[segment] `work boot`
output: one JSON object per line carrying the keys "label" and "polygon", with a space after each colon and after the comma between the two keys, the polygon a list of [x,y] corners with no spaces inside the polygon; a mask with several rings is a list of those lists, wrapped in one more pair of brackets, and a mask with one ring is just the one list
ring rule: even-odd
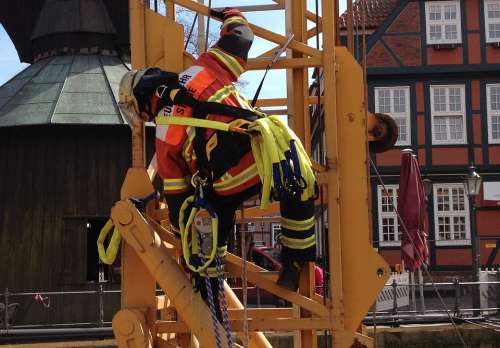
{"label": "work boot", "polygon": [[277,281],[277,284],[288,289],[292,291],[297,291],[299,287],[299,282],[300,274],[302,267],[303,263],[296,261],[290,261],[288,262],[284,262]]}

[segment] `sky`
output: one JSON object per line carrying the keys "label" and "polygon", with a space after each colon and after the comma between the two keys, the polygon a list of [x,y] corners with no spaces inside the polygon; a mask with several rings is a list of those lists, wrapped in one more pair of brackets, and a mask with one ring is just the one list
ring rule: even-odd
{"label": "sky", "polygon": [[8,80],[26,67],[28,66],[28,64],[20,62],[19,57],[11,40],[1,24],[0,25],[0,85],[4,84]]}
{"label": "sky", "polygon": [[[28,64],[20,62],[17,52],[8,35],[0,23],[0,86],[28,66]],[[285,34],[285,24],[284,11],[269,11],[263,12],[244,13],[250,22],[281,34]],[[286,79],[284,70],[271,70],[267,76],[260,95],[261,98],[281,98],[286,97]],[[245,82],[242,92],[246,98],[251,99],[263,75],[264,71],[250,71],[243,74],[241,78]],[[274,46],[274,44],[260,38],[256,38],[249,54],[250,58],[266,51]],[[240,0],[236,3],[240,6],[264,4],[269,4],[274,2],[267,0]],[[212,0],[212,7],[224,7],[236,4],[235,0],[231,1],[223,0]],[[315,0],[307,0],[307,6],[310,11],[315,11]],[[345,9],[345,4],[346,0],[340,0],[340,12],[342,13]],[[211,21],[211,28],[217,30],[218,26],[215,21]],[[315,46],[314,39],[309,44]],[[310,28],[313,23],[309,23]],[[322,1],[318,1],[320,5]]]}

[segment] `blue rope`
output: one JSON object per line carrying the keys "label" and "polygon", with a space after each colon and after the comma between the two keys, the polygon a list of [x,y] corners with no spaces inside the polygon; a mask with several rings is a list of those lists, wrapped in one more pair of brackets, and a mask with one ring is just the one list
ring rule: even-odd
{"label": "blue rope", "polygon": [[205,284],[207,291],[207,297],[209,304],[210,311],[213,327],[214,332],[215,334],[216,344],[217,348],[222,348],[222,343],[218,328],[218,321],[215,306],[213,297],[213,293],[211,283],[207,270],[205,270]]}
{"label": "blue rope", "polygon": [[207,210],[211,217],[215,218],[217,214],[216,214],[215,210],[211,204],[209,204],[209,202],[204,199],[200,197],[198,197],[195,202],[195,203],[194,207],[199,209],[200,208]]}
{"label": "blue rope", "polygon": [[227,303],[224,290],[224,271],[222,262],[221,257],[217,254],[215,259],[219,291],[219,299],[222,316],[224,328],[226,332],[226,336],[228,345],[229,348],[233,346],[232,334],[227,311]]}
{"label": "blue rope", "polygon": [[274,186],[277,192],[281,193],[285,191],[284,190],[283,184],[281,180],[281,175],[280,170],[279,163],[273,163],[272,168],[273,178],[274,182]]}
{"label": "blue rope", "polygon": [[290,153],[294,168],[294,174],[298,180],[301,177],[300,162],[296,147],[295,142],[294,140],[290,140]]}

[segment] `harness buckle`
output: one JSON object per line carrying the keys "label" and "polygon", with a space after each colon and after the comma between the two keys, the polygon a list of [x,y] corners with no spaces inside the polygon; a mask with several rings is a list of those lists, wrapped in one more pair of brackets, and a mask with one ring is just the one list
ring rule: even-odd
{"label": "harness buckle", "polygon": [[197,171],[192,175],[191,180],[191,184],[195,189],[195,197],[203,200],[204,196],[203,187],[207,186],[208,182],[208,178],[202,178],[199,171]]}

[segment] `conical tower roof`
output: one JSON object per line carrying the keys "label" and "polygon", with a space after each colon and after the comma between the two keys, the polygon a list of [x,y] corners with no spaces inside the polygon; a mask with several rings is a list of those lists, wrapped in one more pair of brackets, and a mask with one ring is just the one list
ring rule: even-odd
{"label": "conical tower roof", "polygon": [[92,53],[104,52],[115,53],[117,33],[106,8],[102,0],[46,0],[37,20],[31,36],[35,61],[57,54]]}
{"label": "conical tower roof", "polygon": [[94,55],[68,55],[51,57],[43,59],[30,66],[0,87],[0,127],[27,125],[52,124],[125,124],[124,120],[117,105],[118,97],[118,87],[121,77],[130,69],[118,56]]}
{"label": "conical tower roof", "polygon": [[85,32],[105,34],[116,34],[116,31],[102,0],[46,0],[45,4],[41,11],[31,37],[32,39],[36,39],[45,36],[66,32]]}
{"label": "conical tower roof", "polygon": [[[0,1],[0,21],[9,35],[14,44],[22,62],[32,63],[41,57],[46,57],[47,52],[53,55],[52,49],[55,48],[67,53],[79,53],[70,50],[73,44],[85,44],[86,47],[74,47],[77,48],[119,50],[127,53],[129,44],[129,34],[128,1],[120,0],[32,0],[11,1]],[[93,33],[98,36],[90,36],[85,34]]]}

